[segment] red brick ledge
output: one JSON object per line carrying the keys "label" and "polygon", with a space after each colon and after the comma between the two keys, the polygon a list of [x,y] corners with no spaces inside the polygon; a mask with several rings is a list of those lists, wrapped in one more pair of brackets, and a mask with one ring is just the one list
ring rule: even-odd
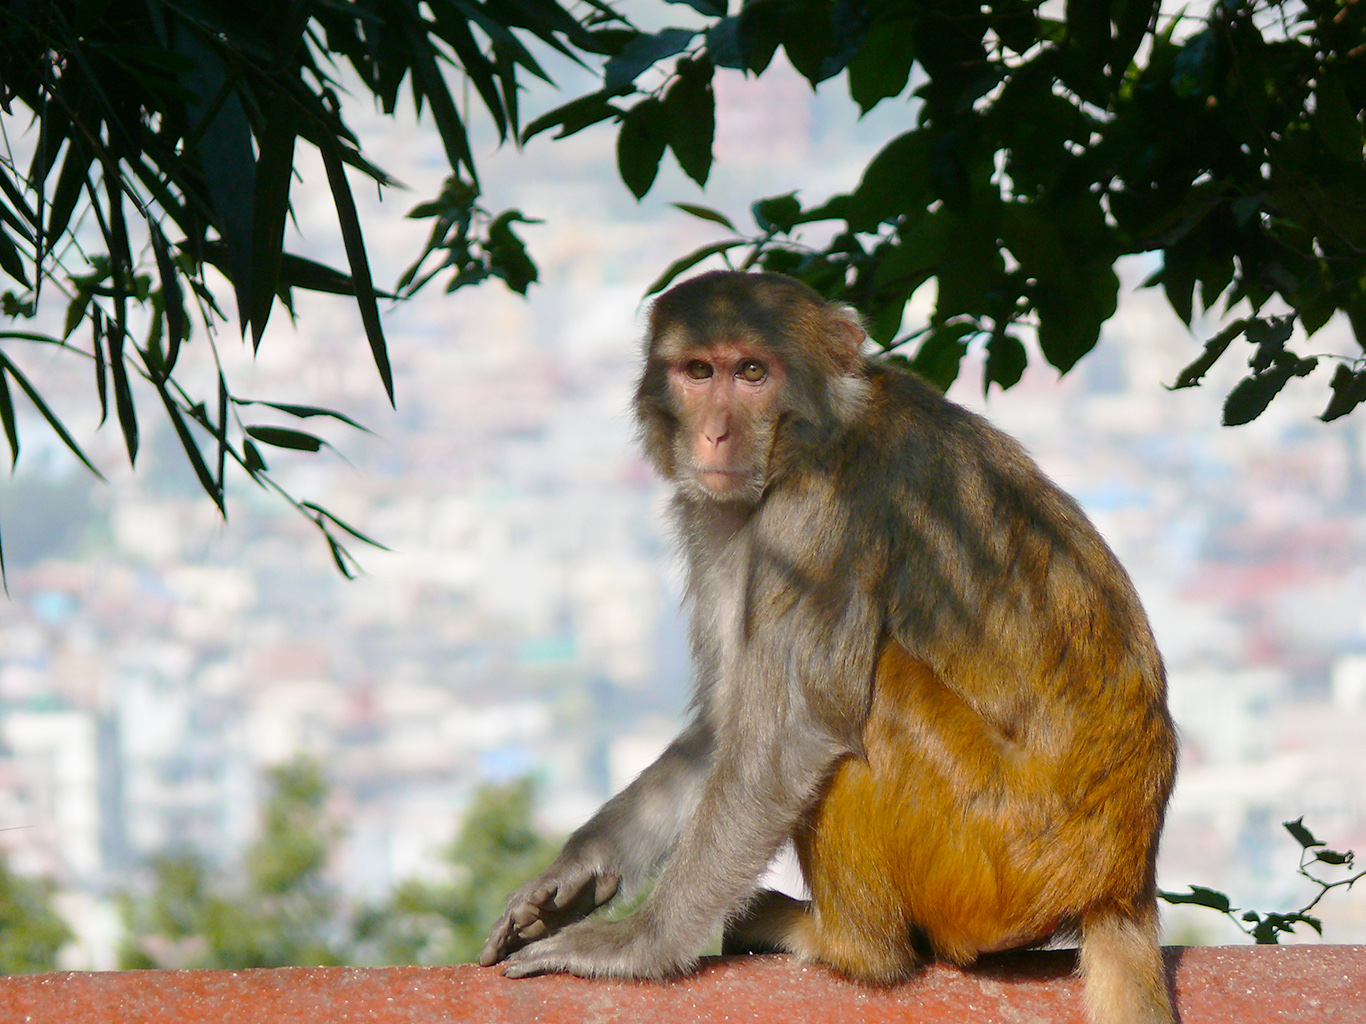
{"label": "red brick ledge", "polygon": [[[467,965],[432,968],[292,968],[268,970],[138,971],[115,973],[58,973],[0,978],[0,1022],[7,1024],[410,1024],[492,1024],[530,1021],[545,1024],[663,1024],[700,1021],[835,1022],[842,1024],[1047,1021],[1051,1024],[1083,1024],[1079,988],[1072,975],[1073,957],[1069,951],[1041,951],[994,957],[967,971],[937,965],[904,985],[880,990],[852,983],[824,969],[782,957],[708,958],[696,975],[665,984],[597,982],[559,976],[511,982],[496,970]],[[1366,1022],[1366,946],[1171,947],[1166,953],[1182,1024],[1294,1022],[1333,1024]]]}

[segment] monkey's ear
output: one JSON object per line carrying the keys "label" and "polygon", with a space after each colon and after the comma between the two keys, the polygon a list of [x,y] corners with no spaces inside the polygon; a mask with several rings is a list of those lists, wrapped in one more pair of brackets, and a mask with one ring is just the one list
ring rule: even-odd
{"label": "monkey's ear", "polygon": [[862,345],[866,338],[866,333],[854,311],[847,307],[836,307],[832,312],[827,329],[827,335],[831,348],[841,371],[848,374],[860,363]]}

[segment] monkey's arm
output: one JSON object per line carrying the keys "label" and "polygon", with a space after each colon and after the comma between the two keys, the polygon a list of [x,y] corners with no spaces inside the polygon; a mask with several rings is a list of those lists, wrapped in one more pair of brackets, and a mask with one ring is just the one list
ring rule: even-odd
{"label": "monkey's arm", "polygon": [[700,797],[714,746],[710,728],[700,716],[638,777],[569,838],[550,868],[511,894],[478,959],[485,967],[497,962],[528,943],[551,934],[584,917],[611,900],[622,885],[632,886],[653,870],[675,845]]}
{"label": "monkey's arm", "polygon": [[[806,623],[793,630],[781,622],[747,646],[732,678],[720,681],[717,743],[703,793],[651,895],[636,913],[620,921],[587,920],[527,945],[510,955],[505,973],[512,978],[557,971],[586,976],[659,978],[687,971],[727,917],[743,905],[775,851],[792,833],[840,757],[856,749],[876,652],[877,632],[869,614],[859,614],[857,628],[822,634]],[[853,729],[834,721],[848,712]]]}

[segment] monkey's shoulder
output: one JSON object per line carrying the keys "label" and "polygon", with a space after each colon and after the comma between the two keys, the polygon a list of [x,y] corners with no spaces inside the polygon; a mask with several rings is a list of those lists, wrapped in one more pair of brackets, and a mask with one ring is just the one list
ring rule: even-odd
{"label": "monkey's shoulder", "polygon": [[830,461],[873,468],[883,475],[927,475],[926,484],[943,485],[943,477],[975,473],[981,467],[990,467],[997,478],[1004,476],[1031,483],[1043,476],[1020,444],[983,417],[955,403],[914,374],[880,360],[869,360],[864,367],[867,390],[862,412],[829,448]]}

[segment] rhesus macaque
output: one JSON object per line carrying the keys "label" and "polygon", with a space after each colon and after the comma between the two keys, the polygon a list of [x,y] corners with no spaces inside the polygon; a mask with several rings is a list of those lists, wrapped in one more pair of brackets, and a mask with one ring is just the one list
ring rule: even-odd
{"label": "rhesus macaque", "polygon": [[[1172,1016],[1157,936],[1154,861],[1178,747],[1166,707],[1164,666],[1130,580],[1076,503],[1046,479],[1018,444],[907,373],[860,353],[865,336],[855,316],[794,281],[771,275],[716,271],[679,284],[655,302],[635,405],[648,458],[677,488],[672,508],[687,570],[696,692],[692,722],[654,764],[572,835],[551,868],[512,894],[479,959],[517,977],[549,972],[656,979],[687,971],[719,930],[726,949],[779,949],[823,962],[854,978],[882,984],[905,978],[928,956],[966,965],[981,953],[1039,944],[1057,935],[1078,935],[1088,1009],[1097,1022],[1169,1022]],[[811,901],[755,891],[769,860],[787,839],[794,840]],[[658,870],[658,883],[639,909],[622,920],[580,919]]]}

